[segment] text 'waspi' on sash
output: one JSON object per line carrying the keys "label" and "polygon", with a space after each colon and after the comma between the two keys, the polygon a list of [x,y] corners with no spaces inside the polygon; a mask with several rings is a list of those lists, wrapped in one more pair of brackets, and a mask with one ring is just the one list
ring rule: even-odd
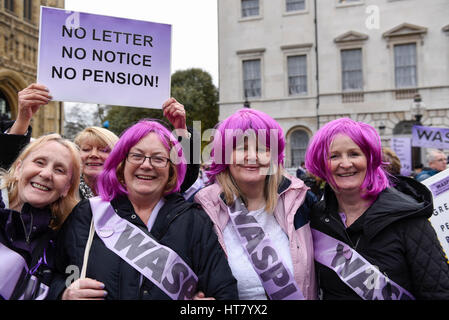
{"label": "text 'waspi' on sash", "polygon": [[192,299],[196,292],[198,278],[188,265],[182,259],[178,254],[171,249],[160,244],[136,226],[117,215],[109,202],[103,201],[99,197],[89,199],[91,205],[95,229],[97,234],[107,247],[157,286],[168,295],[171,299],[176,300]]}
{"label": "text 'waspi' on sash", "polygon": [[253,267],[260,279],[267,295],[272,300],[304,300],[304,297],[293,276],[277,251],[271,240],[254,217],[250,215],[246,207],[239,197],[230,208],[228,206],[228,212],[232,223],[237,232],[240,241]]}
{"label": "text 'waspi' on sash", "polygon": [[364,300],[414,300],[413,295],[396,283],[387,277],[356,251],[346,244],[315,229],[311,229],[314,243],[314,250],[315,260],[336,272],[340,279]]}

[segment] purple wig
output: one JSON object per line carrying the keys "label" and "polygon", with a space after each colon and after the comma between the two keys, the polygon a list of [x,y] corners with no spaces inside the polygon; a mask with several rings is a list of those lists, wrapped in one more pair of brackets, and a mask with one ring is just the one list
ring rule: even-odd
{"label": "purple wig", "polygon": [[212,162],[208,170],[207,174],[211,182],[214,182],[217,175],[227,169],[230,162],[228,158],[229,154],[236,146],[238,140],[245,136],[253,134],[257,135],[258,143],[262,142],[271,152],[272,163],[284,165],[284,156],[285,141],[282,129],[275,120],[265,113],[254,109],[243,108],[239,110],[221,122],[216,126],[212,145],[211,158]]}
{"label": "purple wig", "polygon": [[118,195],[127,195],[128,193],[126,189],[117,176],[117,170],[120,165],[125,163],[128,151],[143,138],[152,132],[156,133],[162,143],[170,154],[171,161],[175,164],[177,172],[177,182],[173,189],[166,194],[178,192],[185,176],[187,165],[182,150],[181,146],[177,139],[172,135],[168,129],[158,122],[150,119],[144,119],[124,131],[105,162],[103,172],[98,176],[97,183],[98,192],[101,198],[106,201],[110,201]]}
{"label": "purple wig", "polygon": [[336,135],[340,134],[348,136],[357,144],[364,154],[367,160],[367,170],[365,178],[361,186],[362,198],[371,198],[375,197],[386,188],[390,186],[388,175],[385,170],[383,164],[382,159],[381,140],[376,130],[371,126],[362,122],[357,122],[347,118],[341,118],[330,122],[317,131],[310,142],[306,152],[305,160],[307,170],[314,175],[320,177],[335,187],[335,182],[332,177],[329,161],[329,154],[330,146]]}

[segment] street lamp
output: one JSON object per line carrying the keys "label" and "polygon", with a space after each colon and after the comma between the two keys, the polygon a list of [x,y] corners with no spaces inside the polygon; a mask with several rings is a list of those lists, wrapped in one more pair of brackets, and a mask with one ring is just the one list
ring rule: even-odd
{"label": "street lamp", "polygon": [[[419,126],[422,125],[421,121],[425,107],[422,101],[421,95],[418,93],[414,95],[413,101],[411,106],[411,110],[410,110],[415,119],[415,124]],[[413,168],[421,164],[421,148],[419,147],[412,147],[412,156]]]}
{"label": "street lamp", "polygon": [[381,122],[378,128],[379,129],[379,133],[381,136],[384,135],[386,127],[384,123],[385,122]]}
{"label": "street lamp", "polygon": [[245,108],[250,108],[250,101],[249,103],[247,95],[247,91],[245,88],[244,92],[245,100],[243,106]]}
{"label": "street lamp", "polygon": [[414,95],[413,102],[411,108],[411,112],[415,119],[417,125],[421,125],[421,121],[425,107],[422,101],[421,95],[417,93],[417,94]]}

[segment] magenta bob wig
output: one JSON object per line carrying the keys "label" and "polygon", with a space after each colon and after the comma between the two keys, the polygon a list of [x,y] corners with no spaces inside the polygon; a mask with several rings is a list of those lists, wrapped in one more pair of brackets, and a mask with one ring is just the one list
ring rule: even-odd
{"label": "magenta bob wig", "polygon": [[365,178],[361,186],[361,193],[363,198],[373,198],[386,188],[390,186],[388,175],[385,170],[382,160],[381,140],[376,130],[368,124],[354,121],[348,118],[342,118],[329,122],[317,131],[311,140],[307,149],[305,159],[306,167],[308,171],[326,181],[335,187],[335,182],[332,177],[329,162],[329,154],[330,146],[336,135],[340,134],[345,135],[352,139],[359,147],[367,158],[367,170]]}
{"label": "magenta bob wig", "polygon": [[180,143],[170,132],[167,128],[158,122],[151,119],[144,119],[124,131],[105,162],[103,172],[98,176],[97,183],[98,192],[101,198],[106,201],[110,201],[118,195],[127,195],[128,193],[126,189],[117,176],[117,167],[124,162],[130,149],[135,145],[143,138],[152,132],[156,133],[162,143],[170,154],[171,161],[174,163],[177,171],[177,182],[173,189],[166,194],[178,192],[184,179],[187,167]]}
{"label": "magenta bob wig", "polygon": [[[215,182],[215,177],[229,167],[229,161],[226,157],[236,146],[237,142],[243,136],[248,135],[248,132],[253,133],[257,136],[258,142],[262,141],[265,145],[271,151],[272,163],[283,165],[284,161],[285,138],[282,129],[275,120],[265,113],[254,109],[243,108],[239,110],[215,126],[215,130],[211,153],[211,164],[207,173],[211,182]],[[277,145],[277,153],[275,150]]]}

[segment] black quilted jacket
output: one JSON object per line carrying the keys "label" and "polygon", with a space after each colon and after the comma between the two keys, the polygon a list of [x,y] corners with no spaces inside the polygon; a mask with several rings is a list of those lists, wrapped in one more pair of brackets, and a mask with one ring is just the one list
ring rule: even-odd
{"label": "black quilted jacket", "polygon": [[[417,299],[449,299],[449,265],[433,228],[428,219],[433,214],[433,206],[431,193],[425,186],[411,178],[399,177],[400,181],[397,185],[401,192],[394,188],[385,189],[367,211],[349,227],[345,228],[338,213],[338,205],[334,193],[328,185],[325,191],[325,199],[315,205],[311,214],[311,227],[316,229],[350,245],[372,264],[378,267],[380,271],[408,291]],[[341,280],[334,271],[317,262],[316,269],[323,299],[342,299],[346,300],[361,299],[358,295]]]}

